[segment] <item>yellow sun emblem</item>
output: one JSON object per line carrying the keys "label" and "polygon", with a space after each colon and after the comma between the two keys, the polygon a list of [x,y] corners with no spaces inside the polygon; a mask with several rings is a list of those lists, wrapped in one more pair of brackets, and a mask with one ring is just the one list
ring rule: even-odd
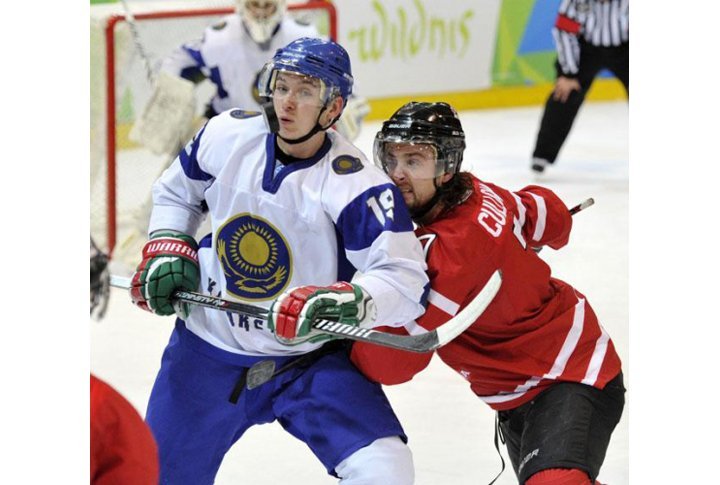
{"label": "yellow sun emblem", "polygon": [[237,216],[222,226],[217,234],[217,255],[223,267],[229,292],[240,298],[262,300],[273,298],[283,290],[289,281],[291,262],[290,252],[286,242],[277,229],[265,220],[246,213]]}

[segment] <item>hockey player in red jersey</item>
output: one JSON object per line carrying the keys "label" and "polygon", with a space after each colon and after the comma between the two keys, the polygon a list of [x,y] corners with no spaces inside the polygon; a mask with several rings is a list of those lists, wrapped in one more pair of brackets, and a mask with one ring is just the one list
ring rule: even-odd
{"label": "hockey player in red jersey", "polygon": [[[584,295],[568,284],[551,276],[550,268],[533,249],[547,246],[557,250],[567,244],[573,220],[566,205],[549,189],[532,185],[514,193],[460,170],[465,145],[463,128],[455,110],[446,103],[410,103],[403,106],[385,122],[375,138],[374,158],[398,186],[417,226],[416,233],[424,246],[431,286],[426,313],[415,322],[420,328],[405,327],[409,332],[432,330],[449,320],[473,298],[496,269],[503,273],[502,287],[482,316],[463,334],[436,352],[442,360],[469,381],[471,390],[498,413],[499,430],[504,435],[511,462],[521,485],[556,484],[578,485],[595,483],[613,430],[620,418],[625,401],[621,362],[611,341]],[[416,354],[355,342],[352,353],[353,362],[371,379],[384,384],[397,384],[408,380],[428,364],[432,354]]]}

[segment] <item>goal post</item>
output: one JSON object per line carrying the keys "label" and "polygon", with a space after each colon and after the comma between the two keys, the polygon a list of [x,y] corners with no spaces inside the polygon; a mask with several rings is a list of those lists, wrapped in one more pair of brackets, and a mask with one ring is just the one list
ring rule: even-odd
{"label": "goal post", "polygon": [[[140,205],[149,193],[152,182],[158,175],[162,160],[130,141],[128,135],[133,123],[152,93],[152,87],[146,73],[147,69],[135,46],[126,17],[120,4],[91,5],[91,119],[90,136],[91,166],[90,223],[91,231],[99,246],[111,254],[120,235],[123,218],[130,218],[135,205]],[[129,2],[142,44],[155,68],[174,49],[184,43],[200,38],[206,27],[235,12],[235,2],[231,0],[177,0],[173,1],[141,1]],[[321,35],[337,39],[336,11],[333,4],[324,0],[314,0],[300,3],[288,3],[289,14],[301,21],[314,24]],[[213,87],[207,82],[196,87],[201,100],[212,96]],[[198,117],[205,107],[199,102]]]}

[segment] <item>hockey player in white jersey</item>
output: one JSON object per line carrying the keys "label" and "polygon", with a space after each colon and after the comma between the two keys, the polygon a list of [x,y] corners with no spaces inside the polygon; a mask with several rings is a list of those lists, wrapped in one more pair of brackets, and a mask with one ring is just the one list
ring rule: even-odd
{"label": "hockey player in white jersey", "polygon": [[207,28],[202,39],[181,46],[162,62],[162,70],[196,83],[206,79],[213,83],[215,91],[207,106],[205,117],[210,118],[223,111],[237,107],[248,110],[260,110],[260,101],[257,94],[257,78],[263,66],[276,50],[301,37],[318,37],[318,32],[314,25],[301,25],[286,14],[286,0],[238,0],[237,13],[225,17],[219,22]]}
{"label": "hockey player in white jersey", "polygon": [[[203,127],[153,187],[154,206],[150,224],[150,237],[132,282],[131,294],[137,306],[164,316],[176,312],[170,297],[175,289],[195,290],[270,308],[267,321],[200,307],[178,307],[178,317],[150,397],[146,417],[158,443],[162,483],[199,485],[212,483],[225,454],[251,425],[278,421],[290,434],[305,442],[327,469],[345,485],[376,483],[411,484],[414,476],[411,454],[402,428],[380,386],[365,379],[350,362],[342,340],[332,340],[312,329],[313,319],[328,318],[368,328],[387,323],[401,325],[421,315],[428,281],[421,247],[413,233],[411,219],[398,188],[342,135],[328,130],[341,114],[354,85],[349,57],[342,47],[331,41],[303,37],[278,50],[260,75],[259,91],[268,101],[263,106],[265,116],[237,109],[222,112]],[[297,364],[258,387],[246,389],[247,370],[259,362],[271,360],[278,366]],[[192,236],[207,213],[212,231],[197,240]]]}

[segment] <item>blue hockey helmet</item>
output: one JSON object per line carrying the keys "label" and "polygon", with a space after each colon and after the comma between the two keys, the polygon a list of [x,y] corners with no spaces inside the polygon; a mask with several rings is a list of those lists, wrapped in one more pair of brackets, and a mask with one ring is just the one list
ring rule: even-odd
{"label": "blue hockey helmet", "polygon": [[266,98],[272,97],[277,72],[284,71],[317,78],[322,81],[324,89],[322,102],[325,104],[336,96],[341,96],[345,105],[352,92],[353,82],[350,58],[345,49],[334,41],[317,38],[306,38],[294,40],[286,46],[277,50],[274,56],[264,67],[258,80],[259,95]]}

